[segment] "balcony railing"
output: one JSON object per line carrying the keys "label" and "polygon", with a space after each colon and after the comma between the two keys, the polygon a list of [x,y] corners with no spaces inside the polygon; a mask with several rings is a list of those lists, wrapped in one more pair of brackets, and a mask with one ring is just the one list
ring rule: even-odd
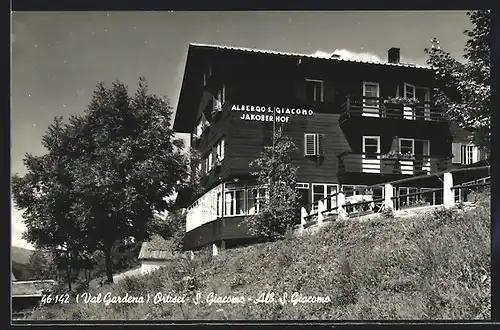
{"label": "balcony railing", "polygon": [[390,103],[387,98],[377,97],[368,97],[348,95],[346,101],[342,104],[340,121],[342,122],[351,117],[369,117],[395,119],[434,121],[447,121],[447,118],[444,106],[432,104],[431,102],[421,102],[413,104],[394,103]]}
{"label": "balcony railing", "polygon": [[[441,180],[443,186],[436,188],[408,188],[422,180],[426,180],[426,176],[417,176],[355,189],[356,195],[351,190],[348,197],[347,192],[339,191],[311,204],[301,208],[301,224],[296,226],[300,235],[306,228],[315,226],[319,227],[325,222],[383,212],[387,210],[400,210],[417,207],[438,206],[450,207],[458,203],[473,202],[475,198],[474,193],[491,186],[491,176],[484,177],[482,171],[487,170],[489,174],[490,166],[453,169],[446,172],[432,173]],[[454,184],[454,176],[461,172],[468,172],[476,177],[472,181]]]}
{"label": "balcony railing", "polygon": [[450,157],[444,156],[439,156],[417,155],[411,158],[387,158],[382,154],[360,153],[344,153],[339,156],[339,173],[351,172],[358,173],[371,173],[390,174],[413,175],[423,175],[446,170],[451,163]]}

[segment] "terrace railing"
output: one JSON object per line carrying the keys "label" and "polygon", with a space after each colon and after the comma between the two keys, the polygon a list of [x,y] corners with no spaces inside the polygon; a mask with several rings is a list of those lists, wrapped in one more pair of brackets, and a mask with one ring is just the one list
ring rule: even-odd
{"label": "terrace railing", "polygon": [[[435,205],[441,205],[448,208],[460,202],[466,202],[470,193],[476,189],[490,185],[490,176],[481,176],[485,169],[489,175],[490,165],[477,167],[452,169],[448,171],[434,173],[430,175],[423,175],[374,185],[366,187],[360,187],[348,192],[340,191],[301,208],[300,224],[296,227],[301,235],[306,228],[316,225],[320,226],[325,222],[381,212],[385,209],[398,210],[422,206]],[[433,176],[439,178],[442,183],[441,187],[433,188],[416,188],[410,187],[419,181],[428,179]],[[469,172],[469,174],[477,174],[476,178],[467,182],[456,185],[453,184],[455,174],[461,172]]]}
{"label": "terrace railing", "polygon": [[351,117],[369,117],[395,119],[415,120],[436,121],[447,121],[446,112],[444,106],[432,104],[431,102],[423,101],[416,103],[394,103],[386,98],[380,97],[369,97],[357,95],[347,95],[346,100],[341,107],[341,112],[340,121],[342,122]]}
{"label": "terrace railing", "polygon": [[410,175],[425,175],[446,170],[451,163],[451,157],[447,156],[441,156],[419,155],[409,158],[388,157],[384,154],[370,153],[359,153],[349,152],[338,155],[339,161],[339,172],[342,173],[346,172],[365,173],[395,174]]}

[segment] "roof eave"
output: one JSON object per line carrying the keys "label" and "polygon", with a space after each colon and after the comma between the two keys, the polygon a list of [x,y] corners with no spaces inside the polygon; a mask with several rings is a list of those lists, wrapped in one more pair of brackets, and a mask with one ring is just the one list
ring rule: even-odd
{"label": "roof eave", "polygon": [[377,65],[381,65],[391,67],[397,67],[412,68],[428,70],[433,70],[431,67],[427,66],[418,65],[409,63],[400,63],[378,62],[365,61],[348,59],[343,58],[319,56],[310,54],[305,54],[288,52],[272,51],[273,50],[254,49],[250,48],[233,46],[215,45],[195,43],[189,43],[189,49],[194,48],[217,49],[221,50],[234,51],[244,52],[258,54],[263,54],[283,56],[294,57],[307,58],[323,60],[338,61],[350,63],[370,64]]}

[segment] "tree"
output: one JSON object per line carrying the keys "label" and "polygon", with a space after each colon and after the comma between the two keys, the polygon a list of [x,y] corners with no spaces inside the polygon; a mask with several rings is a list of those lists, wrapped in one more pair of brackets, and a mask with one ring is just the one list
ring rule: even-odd
{"label": "tree", "polygon": [[491,18],[491,12],[487,10],[467,12],[474,27],[472,30],[465,30],[464,34],[469,38],[464,49],[464,57],[466,62],[462,63],[453,58],[450,53],[434,46],[430,49],[426,48],[425,51],[429,56],[427,63],[433,67],[436,71],[438,85],[435,91],[435,97],[438,102],[448,105],[448,115],[463,128],[469,130],[472,134],[472,142],[485,151],[490,152],[490,94]]}
{"label": "tree", "polygon": [[175,209],[179,209],[187,207],[206,192],[206,189],[204,183],[208,176],[207,174],[200,170],[200,166],[203,160],[199,151],[194,148],[190,148],[188,153],[190,168],[190,175],[180,184],[177,197],[172,206],[174,210]]}
{"label": "tree", "polygon": [[260,184],[265,187],[266,193],[266,197],[259,200],[259,212],[246,218],[246,222],[252,235],[266,238],[271,241],[282,238],[285,236],[287,230],[293,227],[297,222],[297,212],[299,195],[296,189],[297,173],[298,168],[292,164],[292,154],[298,150],[289,137],[285,136],[280,128],[274,136],[274,146],[266,146],[258,159],[254,160],[250,165],[259,169],[257,173]]}
{"label": "tree", "polygon": [[168,213],[166,217],[155,216],[155,219],[152,223],[151,229],[151,233],[155,233],[165,239],[170,240],[175,251],[182,251],[183,247],[183,241],[185,233],[186,223],[186,217],[185,213],[178,209]]}
{"label": "tree", "polygon": [[[12,179],[12,190],[14,202],[18,209],[23,209],[23,218],[28,230],[22,236],[38,249],[52,251],[54,260],[68,260],[65,264],[69,287],[71,291],[71,265],[81,252],[93,246],[85,242],[86,230],[84,221],[75,214],[74,210],[75,196],[70,193],[73,185],[73,175],[71,168],[68,127],[63,124],[61,117],[56,117],[46,133],[42,139],[42,144],[48,151],[47,155],[35,156],[27,153],[23,161],[28,173],[21,177],[15,173]],[[72,117],[69,122],[76,122],[78,118]]]}
{"label": "tree", "polygon": [[[104,252],[107,281],[113,283],[113,270],[112,253],[114,245],[132,236],[140,242],[148,237],[149,222],[153,219],[154,210],[163,211],[169,206],[165,198],[173,193],[177,186],[188,175],[188,164],[186,156],[182,154],[183,142],[174,138],[174,133],[170,127],[172,111],[169,102],[160,97],[148,94],[147,82],[141,77],[136,95],[129,96],[127,86],[117,81],[109,89],[99,82],[88,108],[83,116],[72,116],[66,126],[58,122],[57,135],[49,130],[48,135],[52,143],[46,166],[37,165],[45,158],[41,157],[31,157],[36,165],[28,168],[28,174],[23,177],[14,176],[13,190],[17,206],[31,210],[26,213],[27,239],[37,245],[61,245],[61,240],[66,243],[65,251],[71,256],[77,251],[84,251],[88,257],[98,250]],[[51,177],[43,190],[48,197],[36,195],[33,186],[38,187],[45,176]],[[57,239],[47,240],[44,235],[54,236],[57,232]],[[56,195],[64,198],[58,202]]]}
{"label": "tree", "polygon": [[52,256],[48,253],[44,251],[40,250],[35,250],[30,256],[28,265],[30,273],[30,279],[33,280],[56,279],[57,275],[57,270],[54,264]]}

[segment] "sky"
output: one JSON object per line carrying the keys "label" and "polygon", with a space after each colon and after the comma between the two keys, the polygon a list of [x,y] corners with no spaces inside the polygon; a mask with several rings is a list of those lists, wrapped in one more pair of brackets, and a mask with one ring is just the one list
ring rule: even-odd
{"label": "sky", "polygon": [[[71,114],[82,114],[88,105],[97,82],[101,80],[109,85],[112,81],[119,80],[129,86],[130,93],[136,92],[138,77],[146,76],[151,93],[167,96],[175,110],[180,90],[189,42],[215,44],[310,54],[338,54],[344,57],[387,62],[387,50],[392,47],[401,47],[401,61],[425,65],[424,48],[429,47],[431,39],[436,37],[444,50],[448,51],[457,59],[461,58],[466,39],[462,32],[472,26],[464,11],[433,12],[429,11],[415,12],[188,12],[129,12],[13,12],[11,34],[12,48],[11,173],[25,174],[26,170],[22,162],[25,152],[40,156],[46,152],[39,141],[55,116],[67,118]],[[25,228],[22,222],[22,213],[12,205],[12,245],[28,248],[33,248],[20,237]]]}

